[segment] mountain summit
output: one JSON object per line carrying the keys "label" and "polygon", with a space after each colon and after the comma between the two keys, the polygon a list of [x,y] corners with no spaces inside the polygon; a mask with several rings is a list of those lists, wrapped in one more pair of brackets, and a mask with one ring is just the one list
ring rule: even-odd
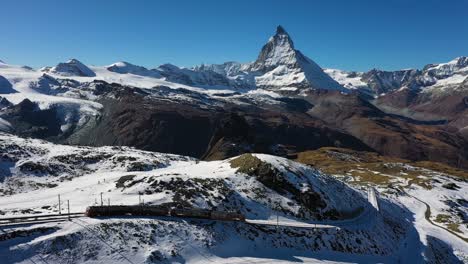
{"label": "mountain summit", "polygon": [[289,65],[293,66],[296,62],[295,58],[296,56],[296,51],[294,48],[294,44],[292,40],[288,34],[282,26],[278,26],[275,35],[271,37],[267,43],[263,47],[257,59],[254,63],[252,67],[252,71],[267,71],[272,70],[277,67],[283,65]]}
{"label": "mountain summit", "polygon": [[45,68],[44,71],[46,72],[64,76],[72,76],[89,77],[93,77],[97,75],[87,66],[83,64],[83,63],[76,59],[71,59],[66,62],[60,63],[55,66],[56,67],[49,68]]}
{"label": "mountain summit", "polygon": [[256,83],[258,87],[274,88],[275,87],[289,87],[306,88],[347,91],[347,89],[342,86],[325,73],[323,72],[322,68],[313,61],[305,56],[300,51],[295,49],[294,43],[289,35],[282,26],[278,26],[275,33],[263,47],[256,61],[251,66],[250,70],[261,74],[256,77]]}

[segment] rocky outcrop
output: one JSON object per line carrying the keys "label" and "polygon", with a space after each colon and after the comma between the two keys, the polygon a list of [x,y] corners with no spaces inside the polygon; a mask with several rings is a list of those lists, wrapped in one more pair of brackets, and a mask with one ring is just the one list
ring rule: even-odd
{"label": "rocky outcrop", "polygon": [[11,106],[4,110],[1,117],[9,122],[14,130],[14,133],[25,137],[46,138],[52,138],[57,137],[62,133],[61,128],[61,123],[57,116],[56,108],[52,108],[41,110],[36,103],[34,103],[27,99],[26,99],[16,105]]}

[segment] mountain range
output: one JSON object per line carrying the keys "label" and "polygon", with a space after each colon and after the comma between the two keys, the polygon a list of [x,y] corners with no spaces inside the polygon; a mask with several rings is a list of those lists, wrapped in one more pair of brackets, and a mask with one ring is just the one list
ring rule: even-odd
{"label": "mountain range", "polygon": [[276,32],[262,48],[256,60],[250,63],[227,62],[222,64],[201,65],[190,68],[182,68],[169,64],[150,69],[127,62],[119,62],[106,66],[88,66],[76,59],[37,70],[27,67],[0,63],[0,129],[18,135],[45,139],[59,143],[97,146],[108,145],[125,145],[147,150],[181,154],[206,159],[222,159],[247,152],[259,152],[288,156],[300,151],[329,146],[375,151],[381,154],[408,159],[437,161],[464,168],[468,167],[468,57],[459,57],[447,63],[430,64],[421,69],[386,71],[374,69],[367,72],[351,72],[333,69],[324,69],[296,49],[290,35],[279,25]]}

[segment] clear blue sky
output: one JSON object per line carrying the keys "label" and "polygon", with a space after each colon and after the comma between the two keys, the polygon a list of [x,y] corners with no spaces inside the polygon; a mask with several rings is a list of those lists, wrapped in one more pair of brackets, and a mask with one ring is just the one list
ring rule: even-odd
{"label": "clear blue sky", "polygon": [[180,66],[190,66],[203,63],[220,63],[231,60],[245,62],[254,60],[262,46],[274,32],[278,24],[282,24],[292,37],[297,48],[322,66],[352,70],[367,70],[374,67],[388,70],[423,66],[429,63],[443,62],[462,55],[468,56],[468,0],[395,0],[327,1],[267,0],[207,1],[199,0],[175,1],[77,0],[73,1],[31,0],[5,0],[0,3],[0,59],[12,64],[29,65],[35,67],[55,64],[73,57],[87,64],[104,65],[123,60],[148,67],[153,67],[168,62]]}

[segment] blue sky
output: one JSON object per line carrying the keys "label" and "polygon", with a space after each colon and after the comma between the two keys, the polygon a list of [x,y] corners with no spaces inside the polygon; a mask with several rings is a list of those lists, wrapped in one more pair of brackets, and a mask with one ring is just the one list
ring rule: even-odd
{"label": "blue sky", "polygon": [[274,32],[277,25],[282,24],[292,37],[296,47],[323,67],[339,68],[349,70],[419,68],[428,63],[445,62],[459,56],[468,56],[468,0],[384,0],[339,1],[335,0],[321,1],[276,0],[194,1],[82,0],[78,1],[26,0],[6,0],[1,2],[0,15],[0,59],[12,64],[22,64],[37,67],[55,64],[73,57],[87,64],[104,65],[123,60],[148,67],[153,67],[168,62],[180,66],[190,66],[203,63],[221,63],[225,61],[249,62],[255,59],[262,46]]}

